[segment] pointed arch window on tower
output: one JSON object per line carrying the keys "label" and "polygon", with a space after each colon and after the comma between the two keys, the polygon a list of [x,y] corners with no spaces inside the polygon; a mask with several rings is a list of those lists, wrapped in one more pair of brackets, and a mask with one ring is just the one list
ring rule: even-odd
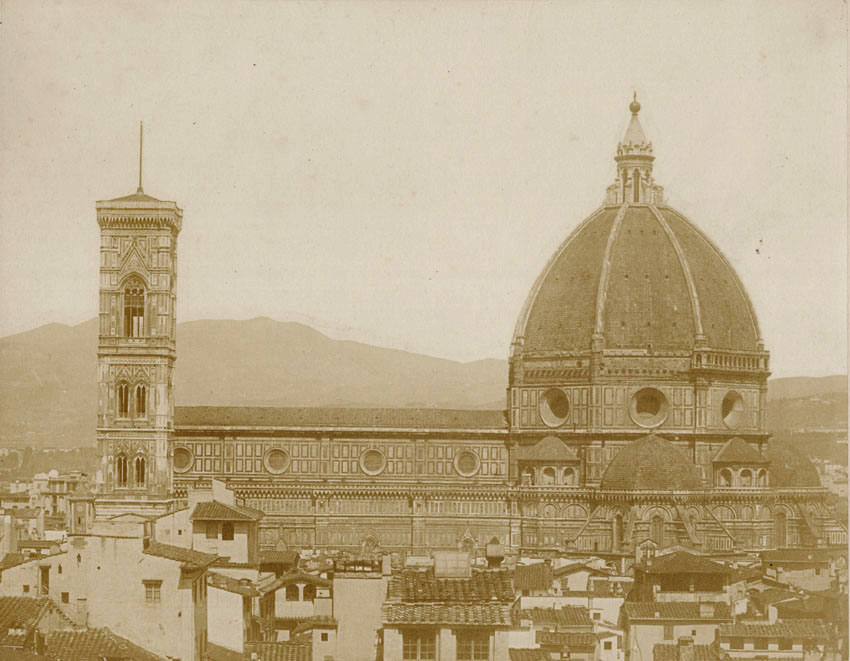
{"label": "pointed arch window on tower", "polygon": [[134,465],[134,471],[135,487],[144,487],[146,482],[146,462],[144,457],[139,456],[135,458]]}
{"label": "pointed arch window on tower", "polygon": [[138,281],[133,281],[126,286],[124,292],[124,336],[130,338],[141,338],[144,334],[144,318],[145,296],[144,286]]}
{"label": "pointed arch window on tower", "polygon": [[146,416],[147,390],[145,385],[140,384],[135,387],[135,411],[136,417],[142,417]]}
{"label": "pointed arch window on tower", "polygon": [[118,417],[128,417],[130,410],[130,389],[128,383],[119,383],[117,387],[117,413]]}
{"label": "pointed arch window on tower", "polygon": [[663,517],[659,515],[654,515],[651,520],[650,531],[650,537],[661,549],[664,545],[664,521]]}
{"label": "pointed arch window on tower", "polygon": [[128,474],[128,466],[127,457],[123,454],[119,454],[116,459],[116,487],[123,488],[127,486]]}
{"label": "pointed arch window on tower", "polygon": [[633,183],[633,201],[636,203],[640,201],[640,184],[641,176],[639,170],[635,169],[632,177]]}

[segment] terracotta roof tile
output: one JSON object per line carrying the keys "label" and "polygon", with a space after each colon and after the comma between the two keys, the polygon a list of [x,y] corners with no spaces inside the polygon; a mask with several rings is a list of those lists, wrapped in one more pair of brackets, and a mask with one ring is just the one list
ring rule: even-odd
{"label": "terracotta roof tile", "polygon": [[[693,645],[694,654],[693,661],[719,661],[724,658],[724,655],[716,644],[697,644]],[[678,644],[674,644],[656,643],[653,649],[653,661],[680,661]]]}
{"label": "terracotta roof tile", "polygon": [[770,463],[769,485],[773,487],[786,487],[790,488],[803,487],[821,487],[821,481],[816,469],[808,457],[790,442],[773,438],[769,440],[765,454]]}
{"label": "terracotta roof tile", "polygon": [[264,514],[261,510],[237,505],[231,505],[212,500],[198,503],[190,516],[190,520],[212,520],[235,521],[257,521],[263,518]]}
{"label": "terracotta roof tile", "polygon": [[664,574],[697,573],[716,575],[718,574],[731,575],[735,570],[725,565],[685,551],[678,551],[673,553],[656,556],[649,563],[645,562],[637,566],[648,574]]}
{"label": "terracotta roof tile", "polygon": [[[261,661],[312,661],[312,644],[300,640],[288,642],[245,642],[243,658],[246,661],[252,660]],[[255,652],[257,656],[252,656]]]}
{"label": "terracotta roof tile", "polygon": [[106,658],[130,661],[163,661],[164,657],[159,656],[148,651],[115,634],[107,628],[78,631],[58,631],[48,634],[46,641],[46,648],[45,657],[51,661],[101,661]]}
{"label": "terracotta roof tile", "polygon": [[385,603],[382,607],[382,620],[384,624],[438,624],[507,626],[511,624],[510,605],[502,603],[425,603],[417,604],[395,603]]}
{"label": "terracotta roof tile", "polygon": [[551,657],[549,653],[539,648],[509,648],[510,661],[551,661]]}
{"label": "terracotta roof tile", "polygon": [[234,577],[210,571],[207,575],[208,577],[208,583],[210,587],[236,594],[252,597],[259,596],[260,592],[252,581],[248,579],[238,579]]}
{"label": "terracotta roof tile", "polygon": [[597,640],[596,634],[592,632],[560,632],[538,631],[535,633],[536,641],[539,645],[553,646],[553,645],[570,647],[571,651],[576,651],[577,648],[592,648],[596,646]]}
{"label": "terracotta roof tile", "polygon": [[[622,607],[627,616],[633,620],[656,619],[702,620],[706,619],[731,621],[730,606],[720,602],[703,603],[689,602],[625,602]],[[703,606],[711,610],[710,614],[701,610]]]}
{"label": "terracotta roof tile", "polygon": [[435,578],[432,570],[406,570],[392,576],[389,584],[388,595],[391,600],[410,602],[484,602],[498,601],[509,602],[513,601],[515,594],[511,583],[512,573],[506,570],[487,570],[473,571],[472,576],[467,578]]}
{"label": "terracotta roof tile", "polygon": [[[56,605],[47,597],[38,598],[18,596],[5,596],[0,598],[0,646],[18,646],[23,645],[25,638],[24,629],[35,626],[39,621],[44,613],[50,611],[55,611],[64,619]],[[20,634],[15,631],[22,630]],[[69,628],[71,623],[67,621]]]}
{"label": "terracotta roof tile", "polygon": [[280,564],[293,567],[299,562],[299,554],[294,551],[287,551],[265,550],[260,552],[259,556],[261,564]]}
{"label": "terracotta roof tile", "polygon": [[779,549],[781,550],[762,551],[760,556],[764,562],[776,564],[797,563],[830,563],[830,556],[826,551],[815,549]]}
{"label": "terracotta roof tile", "polygon": [[521,446],[518,448],[517,457],[519,461],[545,461],[568,462],[578,462],[580,461],[576,454],[561,440],[554,436],[547,436],[531,446]]}
{"label": "terracotta roof tile", "polygon": [[618,452],[607,468],[602,478],[601,488],[606,489],[666,491],[675,490],[699,490],[705,487],[699,468],[690,459],[685,451],[672,443],[654,434],[650,434],[634,441]]}
{"label": "terracotta roof tile", "polygon": [[560,608],[540,608],[526,609],[519,611],[518,618],[524,620],[530,620],[535,625],[571,626],[569,627],[582,626],[592,627],[593,623],[591,619],[587,608],[578,606],[570,606],[566,605]]}
{"label": "terracotta roof tile", "polygon": [[540,562],[529,565],[519,565],[515,568],[514,575],[514,586],[516,590],[550,590],[553,586],[554,574],[551,565],[545,562]]}
{"label": "terracotta roof tile", "polygon": [[163,558],[180,562],[183,567],[192,568],[203,568],[208,566],[217,560],[218,556],[164,543],[156,542],[151,542],[143,551],[144,554]]}
{"label": "terracotta roof tile", "polygon": [[724,624],[720,626],[718,634],[722,637],[773,637],[827,639],[832,636],[832,630],[818,619],[802,619],[800,620],[789,620],[768,624]]}
{"label": "terracotta roof tile", "polygon": [[232,407],[192,406],[194,407],[175,407],[175,427],[213,426],[256,427],[310,427],[387,428],[414,429],[473,429],[502,430],[507,428],[504,412],[491,410],[401,409],[377,408],[373,409],[351,408],[323,408]]}
{"label": "terracotta roof tile", "polygon": [[769,462],[760,452],[746,441],[739,437],[734,437],[725,443],[717,453],[712,460],[715,463],[746,464],[768,464]]}

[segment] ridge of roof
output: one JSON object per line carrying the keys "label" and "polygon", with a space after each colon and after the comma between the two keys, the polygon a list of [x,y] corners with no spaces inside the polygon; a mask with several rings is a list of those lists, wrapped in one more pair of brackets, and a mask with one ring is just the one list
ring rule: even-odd
{"label": "ridge of roof", "polygon": [[143,554],[154,556],[174,561],[181,562],[181,567],[199,569],[207,567],[217,560],[219,556],[160,542],[152,541],[143,550]]}
{"label": "ridge of roof", "polygon": [[246,521],[258,521],[263,518],[264,514],[261,510],[244,506],[233,504],[227,504],[220,501],[213,500],[198,502],[190,516],[190,520],[222,520],[229,521],[233,520]]}
{"label": "ridge of roof", "polygon": [[712,460],[713,463],[767,464],[771,462],[758,451],[754,448],[746,441],[739,437],[733,437],[726,442],[716,454]]}

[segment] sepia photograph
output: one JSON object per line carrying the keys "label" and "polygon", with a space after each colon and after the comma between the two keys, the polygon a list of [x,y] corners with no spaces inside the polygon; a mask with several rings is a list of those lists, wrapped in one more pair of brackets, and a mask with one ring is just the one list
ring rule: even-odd
{"label": "sepia photograph", "polygon": [[0,0],[0,661],[840,661],[848,658],[848,12],[846,0],[324,0]]}

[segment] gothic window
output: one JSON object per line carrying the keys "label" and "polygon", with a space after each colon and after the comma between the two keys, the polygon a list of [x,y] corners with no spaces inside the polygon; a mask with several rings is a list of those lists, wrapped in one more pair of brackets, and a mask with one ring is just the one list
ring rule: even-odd
{"label": "gothic window", "polygon": [[139,456],[134,459],[134,472],[135,484],[137,487],[141,487],[145,486],[145,481],[146,471],[145,473],[146,463],[144,457]]}
{"label": "gothic window", "polygon": [[232,522],[224,522],[222,525],[222,540],[228,541],[232,541],[234,538],[234,526]]}
{"label": "gothic window", "polygon": [[623,542],[624,532],[624,522],[621,514],[617,514],[614,519],[614,550],[619,551]]}
{"label": "gothic window", "polygon": [[749,469],[745,469],[740,472],[740,482],[741,486],[745,487],[749,487],[753,486],[753,477],[752,473]]}
{"label": "gothic window", "polygon": [[575,469],[569,467],[564,470],[563,478],[565,485],[575,485],[577,482],[577,477]]}
{"label": "gothic window", "polygon": [[787,546],[787,518],[785,512],[777,512],[775,520],[775,547],[780,548]]}
{"label": "gothic window", "polygon": [[554,485],[556,480],[555,472],[554,468],[550,467],[544,467],[541,472],[541,483],[545,485]]}
{"label": "gothic window", "polygon": [[144,313],[145,295],[143,285],[137,281],[133,281],[127,285],[124,291],[124,337],[137,338],[144,336]]}
{"label": "gothic window", "polygon": [[116,459],[116,483],[118,487],[126,487],[128,478],[128,466],[127,457],[121,453]]}
{"label": "gothic window", "polygon": [[128,417],[130,408],[130,390],[128,384],[124,383],[119,383],[117,387],[118,415],[120,417]]}
{"label": "gothic window", "polygon": [[758,487],[767,487],[767,472],[765,469],[761,469],[758,473]]}
{"label": "gothic window", "polygon": [[146,416],[146,411],[147,391],[146,386],[141,384],[136,386],[135,391],[135,411],[136,417],[142,417]]}
{"label": "gothic window", "polygon": [[633,202],[640,202],[640,175],[639,171],[635,168],[633,175]]}
{"label": "gothic window", "polygon": [[664,519],[660,515],[656,515],[651,518],[650,537],[659,547],[663,547],[664,541]]}
{"label": "gothic window", "polygon": [[730,469],[722,469],[718,474],[718,485],[722,487],[730,487],[732,482],[732,475]]}

